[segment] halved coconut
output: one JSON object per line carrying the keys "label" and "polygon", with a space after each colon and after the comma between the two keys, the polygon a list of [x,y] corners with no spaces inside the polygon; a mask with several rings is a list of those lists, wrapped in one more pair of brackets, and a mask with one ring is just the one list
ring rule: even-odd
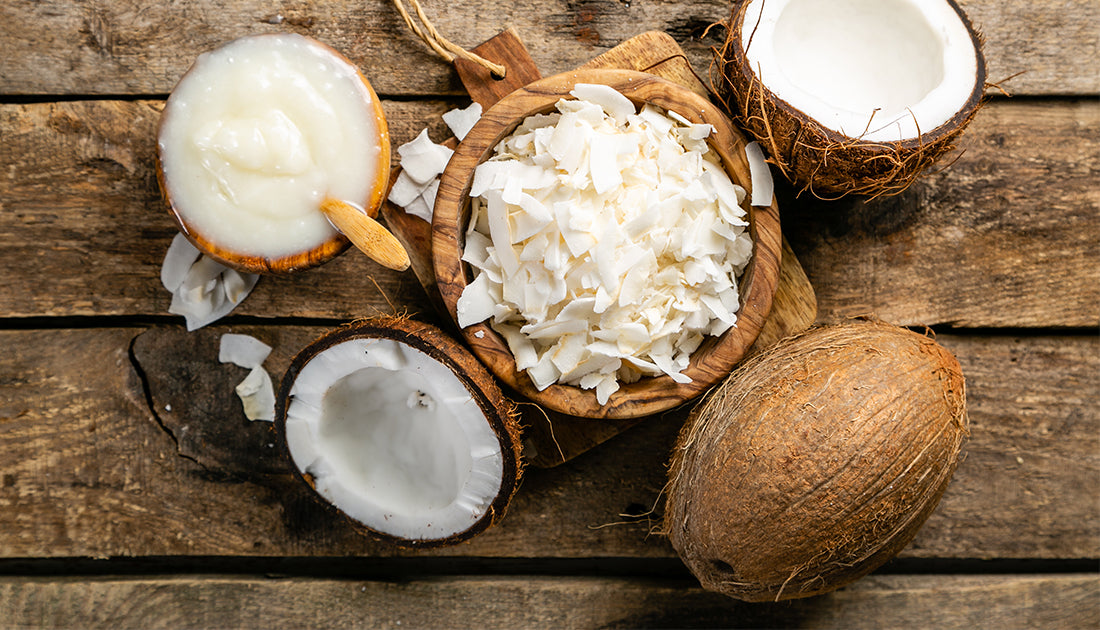
{"label": "halved coconut", "polygon": [[405,319],[385,318],[353,323],[330,332],[299,352],[284,376],[276,403],[276,427],[298,474],[323,500],[377,536],[405,546],[426,547],[458,543],[481,532],[500,520],[521,476],[520,437],[514,406],[505,398],[487,371],[458,343],[433,326]]}
{"label": "halved coconut", "polygon": [[981,105],[985,82],[985,67],[979,36],[954,0],[742,0],[735,2],[727,40],[717,59],[714,87],[742,127],[758,138],[781,172],[796,185],[818,196],[897,194],[909,186],[919,173],[947,151]]}

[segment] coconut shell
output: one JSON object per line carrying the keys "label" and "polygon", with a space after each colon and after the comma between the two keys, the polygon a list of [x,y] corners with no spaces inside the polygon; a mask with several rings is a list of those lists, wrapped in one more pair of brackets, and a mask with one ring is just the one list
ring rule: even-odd
{"label": "coconut shell", "polygon": [[[276,398],[275,427],[283,457],[294,474],[311,489],[312,496],[324,507],[347,521],[357,530],[376,539],[409,548],[431,548],[451,545],[466,541],[490,528],[501,520],[520,483],[523,467],[521,433],[517,408],[503,393],[488,371],[459,343],[437,327],[403,317],[384,316],[349,323],[330,331],[303,349],[294,357],[281,382]],[[325,350],[345,341],[363,338],[375,338],[396,340],[424,353],[449,368],[472,395],[500,442],[503,462],[501,489],[483,516],[466,529],[447,538],[416,540],[395,537],[372,529],[346,515],[317,492],[311,476],[299,470],[295,464],[286,441],[286,422],[291,390],[299,373],[310,360]]]}
{"label": "coconut shell", "polygon": [[963,374],[955,357],[931,338],[887,324],[863,321],[818,328],[788,339],[744,363],[692,413],[679,438],[671,463],[664,528],[681,558],[705,588],[747,601],[783,600],[821,594],[843,586],[876,569],[907,545],[938,503],[956,467],[967,430]]}
{"label": "coconut shell", "polygon": [[734,121],[759,141],[778,169],[801,193],[807,191],[820,198],[838,198],[852,193],[871,197],[897,194],[908,188],[923,171],[955,147],[954,143],[983,103],[986,71],[981,38],[962,9],[952,0],[946,0],[958,15],[974,43],[977,65],[974,87],[968,99],[952,119],[936,128],[924,131],[920,137],[896,142],[872,142],[846,136],[823,126],[769,90],[755,73],[746,58],[741,33],[750,0],[735,0],[725,45],[716,52],[711,75],[712,88]]}

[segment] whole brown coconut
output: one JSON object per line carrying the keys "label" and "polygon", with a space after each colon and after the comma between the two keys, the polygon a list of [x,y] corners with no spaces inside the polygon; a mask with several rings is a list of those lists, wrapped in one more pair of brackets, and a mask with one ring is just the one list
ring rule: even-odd
{"label": "whole brown coconut", "polygon": [[[948,151],[982,104],[986,76],[980,36],[954,0],[838,0],[828,3],[805,0],[734,0],[726,43],[716,54],[710,83],[736,122],[758,140],[782,174],[800,189],[822,198],[836,198],[852,193],[871,197],[901,193],[928,167]],[[938,99],[937,114],[926,118],[924,105]],[[949,98],[942,98],[946,84],[954,85]],[[943,35],[945,24],[954,29],[954,35]],[[848,118],[843,134],[837,121]],[[897,126],[897,134],[882,131]]]}
{"label": "whole brown coconut", "polygon": [[818,328],[785,340],[746,362],[692,412],[673,454],[664,527],[677,553],[705,588],[747,601],[781,600],[817,595],[843,586],[874,570],[905,547],[937,505],[955,469],[967,430],[963,374],[956,359],[933,339],[884,323],[860,321]]}

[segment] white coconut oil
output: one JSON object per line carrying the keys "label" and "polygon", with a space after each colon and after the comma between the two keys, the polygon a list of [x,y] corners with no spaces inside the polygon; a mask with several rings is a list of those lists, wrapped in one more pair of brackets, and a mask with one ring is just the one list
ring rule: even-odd
{"label": "white coconut oil", "polygon": [[363,204],[368,199],[381,152],[379,123],[374,114],[373,96],[356,69],[332,50],[311,39],[292,34],[243,37],[199,57],[168,98],[159,135],[160,158],[174,207],[186,225],[213,243],[239,254],[277,257],[310,250],[333,237],[336,232],[318,208],[325,196]]}

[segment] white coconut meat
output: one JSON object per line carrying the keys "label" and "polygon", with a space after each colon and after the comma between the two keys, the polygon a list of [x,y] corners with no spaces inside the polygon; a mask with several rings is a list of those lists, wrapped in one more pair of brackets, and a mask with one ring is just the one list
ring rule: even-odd
{"label": "white coconut meat", "polygon": [[749,142],[744,149],[750,169],[750,177],[752,192],[750,203],[754,206],[765,207],[771,205],[774,195],[774,181],[762,150],[758,142]]}
{"label": "white coconut meat", "polygon": [[451,369],[419,350],[392,339],[360,338],[343,341],[320,352],[304,365],[291,388],[285,426],[286,443],[297,468],[311,477],[316,491],[345,514],[382,534],[413,541],[443,540],[472,528],[486,513],[501,490],[505,465],[500,441],[475,399]]}
{"label": "white coconut meat", "polygon": [[236,386],[235,391],[242,403],[242,407],[246,417],[252,421],[274,422],[274,417],[276,400],[272,381],[269,374],[264,368],[257,366],[252,369],[243,381]]}
{"label": "white coconut meat", "polygon": [[915,138],[947,122],[964,107],[975,87],[978,64],[977,50],[965,24],[949,1],[935,0],[751,0],[740,32],[748,64],[769,90],[822,125],[847,136],[870,141],[897,141]]}

